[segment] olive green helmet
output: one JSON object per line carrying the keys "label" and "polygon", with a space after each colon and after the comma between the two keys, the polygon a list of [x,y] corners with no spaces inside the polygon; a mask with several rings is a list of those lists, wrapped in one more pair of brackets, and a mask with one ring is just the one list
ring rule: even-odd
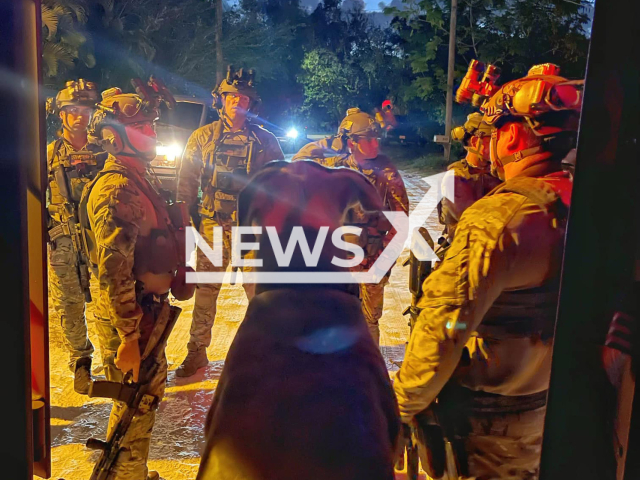
{"label": "olive green helmet", "polygon": [[346,116],[341,122],[337,133],[342,136],[343,135],[355,141],[356,141],[358,137],[378,137],[380,134],[380,126],[372,116],[362,111],[359,108],[355,107],[347,110]]}
{"label": "olive green helmet", "polygon": [[468,115],[467,120],[463,125],[452,128],[451,135],[452,140],[460,142],[467,146],[469,139],[473,136],[482,137],[491,135],[492,127],[482,121],[484,116],[478,112]]}
{"label": "olive green helmet", "polygon": [[64,107],[71,106],[81,106],[93,108],[98,100],[98,96],[96,84],[79,78],[77,81],[73,80],[67,81],[64,89],[60,90],[54,99],[50,97],[47,101],[47,113],[54,114],[61,111]]}

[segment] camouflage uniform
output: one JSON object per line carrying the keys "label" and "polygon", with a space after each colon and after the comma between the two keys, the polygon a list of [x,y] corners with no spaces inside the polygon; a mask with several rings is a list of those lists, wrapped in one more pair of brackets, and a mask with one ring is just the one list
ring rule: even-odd
{"label": "camouflage uniform", "polygon": [[[441,266],[428,277],[423,286],[423,296],[417,305],[422,310],[414,328],[402,366],[396,377],[394,386],[399,402],[401,416],[408,420],[429,406],[453,374],[456,383],[467,389],[495,395],[495,399],[541,394],[543,403],[550,376],[553,331],[564,236],[565,217],[571,188],[569,179],[560,172],[540,178],[515,178],[470,206],[461,217],[454,240]],[[466,445],[471,476],[481,478],[537,478],[545,406],[526,411],[495,414],[472,411]],[[501,322],[512,317],[513,323],[507,330]]]}
{"label": "camouflage uniform", "polygon": [[[85,314],[85,299],[77,269],[77,253],[74,249],[71,237],[63,235],[49,241],[49,279],[53,308],[61,323],[64,342],[69,354],[69,367],[73,373],[77,361],[82,358],[91,359],[94,348],[89,339]],[[70,143],[61,137],[47,145],[47,162],[49,177],[49,197],[50,229],[59,226],[62,220],[60,213],[66,200],[61,193],[53,174],[53,169],[63,166],[70,167],[65,160],[69,154],[76,151]],[[75,205],[79,201],[84,186],[91,181],[104,162],[104,158],[99,158],[97,166],[90,167],[88,176],[72,176],[67,174],[71,200]],[[87,145],[87,150],[104,155],[95,145]]]}
{"label": "camouflage uniform", "polygon": [[[166,214],[158,205],[164,203],[145,179],[144,164],[135,160],[123,161],[109,155],[103,171],[85,192],[86,209],[91,230],[95,236],[101,307],[109,318],[98,319],[98,331],[102,344],[110,346],[115,355],[121,341],[138,340],[141,354],[145,349],[149,334],[162,310],[168,308],[166,294],[140,294],[141,289],[148,285],[155,285],[155,289],[168,291],[172,276],[170,265],[166,268],[156,265],[157,256],[150,253],[149,241],[151,229],[163,230]],[[141,409],[134,419],[126,434],[122,451],[114,469],[114,480],[142,480],[147,478],[147,464],[151,434],[155,419],[157,405],[163,397],[167,378],[167,363],[164,357],[156,374],[151,380],[148,394],[157,398],[152,408]],[[109,434],[126,408],[126,404],[115,400],[107,428]],[[112,381],[121,381],[122,373],[115,368],[106,370],[107,378]],[[147,263],[139,257],[149,256]],[[154,273],[159,269],[167,273]],[[148,185],[143,190],[140,185]]]}
{"label": "camouflage uniform", "polygon": [[[245,144],[250,138],[254,141],[252,155],[248,162],[247,171],[248,176],[252,175],[267,163],[274,160],[283,160],[284,156],[276,137],[271,133],[255,125],[247,126],[237,133],[223,132],[220,120],[197,129],[190,137],[186,146],[180,170],[177,191],[177,200],[185,202],[190,207],[196,204],[205,163],[214,161],[210,157],[218,144],[223,143],[227,137]],[[237,198],[215,189],[210,181],[204,186],[202,204],[200,209],[201,219],[199,231],[202,236],[209,244],[213,245],[213,227],[222,226],[224,231],[223,267],[217,267],[212,265],[201,250],[197,249],[196,271],[203,272],[225,271],[229,263],[231,248],[231,228],[236,225]],[[192,322],[188,347],[190,353],[209,347],[211,340],[211,330],[215,321],[217,299],[221,288],[221,284],[198,284],[196,291]],[[249,299],[253,296],[254,284],[243,285]],[[219,204],[224,204],[225,209],[231,213],[221,213]]]}
{"label": "camouflage uniform", "polygon": [[[463,159],[450,165],[442,181],[444,195],[438,206],[439,222],[446,227],[444,233],[449,241],[453,240],[456,227],[463,213],[466,209],[501,183],[499,179],[480,169],[474,168]],[[445,192],[451,183],[449,177],[453,176],[453,192]],[[446,197],[453,197],[452,201]]]}
{"label": "camouflage uniform", "polygon": [[[364,174],[375,187],[383,201],[385,209],[392,211],[401,211],[408,215],[409,211],[409,202],[405,186],[401,176],[392,161],[386,155],[378,155],[377,158],[358,163],[351,154],[336,155],[336,151],[341,151],[342,141],[333,137],[306,145],[293,157],[293,161],[305,159],[311,159],[328,167],[344,167],[352,169]],[[379,344],[379,320],[382,316],[384,303],[384,288],[389,278],[390,272],[377,284],[360,284],[360,295],[364,316],[368,324],[370,332],[376,343]],[[367,220],[360,211],[354,210],[348,223],[366,224]],[[387,246],[396,231],[391,230],[382,240],[382,248]],[[366,262],[368,268],[376,259],[369,257]]]}

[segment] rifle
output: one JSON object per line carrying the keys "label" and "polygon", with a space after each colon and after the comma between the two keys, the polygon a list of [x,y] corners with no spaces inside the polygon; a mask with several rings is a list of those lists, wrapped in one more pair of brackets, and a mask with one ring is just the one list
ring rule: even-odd
{"label": "rifle", "polygon": [[[422,295],[422,285],[433,269],[431,261],[421,261],[416,258],[412,250],[408,259],[403,264],[403,266],[410,265],[409,278],[409,287],[412,297],[411,305],[403,311],[403,316],[410,315],[409,325],[411,334],[421,310],[417,305]],[[418,232],[433,250],[434,243],[425,227],[419,227]]]}
{"label": "rifle", "polygon": [[66,174],[62,165],[60,165],[54,168],[52,173],[57,184],[61,195],[64,199],[64,203],[58,207],[52,205],[48,206],[50,211],[54,210],[60,215],[61,223],[49,230],[49,238],[51,242],[62,236],[68,236],[72,239],[73,248],[77,258],[76,265],[77,273],[84,296],[87,303],[92,302],[89,279],[89,261],[86,253],[87,251],[79,220],[77,206],[72,200]]}
{"label": "rifle", "polygon": [[[462,453],[458,441],[459,433],[456,428],[451,425],[449,411],[443,404],[455,405],[452,394],[441,394],[434,404],[416,416],[411,426],[403,425],[403,443],[407,456],[407,479],[412,480],[417,480],[419,473],[419,464],[432,479],[458,479],[458,472],[465,471],[464,466],[458,459]],[[410,265],[410,273],[409,288],[412,295],[411,305],[404,310],[403,315],[410,314],[409,325],[411,335],[421,311],[417,305],[423,294],[422,287],[423,283],[433,270],[431,261],[419,261],[411,251],[409,259],[402,266]],[[448,238],[444,236],[438,240],[439,247],[434,252],[442,262],[447,249],[450,245]],[[418,232],[433,250],[434,243],[425,227],[419,227]],[[404,466],[399,460],[395,467],[401,470]],[[444,396],[448,400],[443,402]]]}
{"label": "rifle", "polygon": [[158,370],[160,362],[163,357],[166,343],[182,309],[164,303],[154,326],[142,357],[139,375],[139,383],[127,382],[132,377],[128,374],[123,382],[97,381],[92,383],[88,396],[92,398],[98,397],[115,399],[126,404],[126,409],[118,422],[112,430],[106,442],[95,438],[89,438],[86,443],[87,448],[103,451],[93,470],[90,480],[108,480],[120,454],[125,436],[137,411],[142,405],[151,406],[159,399],[148,394],[150,383]]}
{"label": "rifle", "polygon": [[[403,315],[410,315],[409,321],[410,335],[415,325],[421,310],[417,305],[422,295],[422,284],[432,271],[432,265],[431,261],[419,261],[411,250],[409,258],[403,264],[403,266],[410,265],[409,283],[409,287],[412,297],[411,305],[403,311]],[[418,450],[418,439],[419,433],[414,426],[403,425],[403,438],[401,444],[407,456],[407,476],[408,480],[418,480],[420,458]],[[425,227],[419,227],[418,232],[430,246],[433,250],[433,241]],[[404,456],[399,454],[396,468],[400,470],[404,469]]]}

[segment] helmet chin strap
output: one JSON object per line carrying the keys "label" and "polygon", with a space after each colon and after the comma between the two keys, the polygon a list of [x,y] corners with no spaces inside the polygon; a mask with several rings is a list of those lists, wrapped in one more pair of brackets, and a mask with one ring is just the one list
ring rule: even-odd
{"label": "helmet chin strap", "polygon": [[522,150],[514,153],[514,154],[501,158],[499,158],[497,151],[497,144],[498,130],[494,129],[491,134],[490,155],[493,170],[499,172],[499,168],[503,169],[505,165],[514,162],[518,162],[535,154],[546,151],[544,147],[540,145]]}

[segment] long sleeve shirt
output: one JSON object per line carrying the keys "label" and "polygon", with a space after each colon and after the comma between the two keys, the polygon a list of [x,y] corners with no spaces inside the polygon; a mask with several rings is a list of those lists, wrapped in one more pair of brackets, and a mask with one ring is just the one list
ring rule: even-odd
{"label": "long sleeve shirt", "polygon": [[[142,310],[136,299],[136,279],[134,275],[134,254],[136,242],[143,226],[151,221],[155,222],[155,214],[152,206],[147,198],[129,178],[117,173],[107,173],[99,178],[91,190],[87,204],[87,211],[91,228],[95,236],[98,261],[98,278],[100,286],[100,307],[105,310],[123,342],[139,339],[138,325],[142,317]],[[113,157],[109,157],[105,165],[105,171],[126,168]]]}
{"label": "long sleeve shirt", "polygon": [[465,348],[469,350],[470,364],[457,381],[470,389],[505,395],[525,395],[545,390],[549,384],[552,342],[530,337],[500,339],[482,338],[476,332],[485,315],[502,292],[537,287],[543,285],[559,276],[564,240],[564,226],[552,209],[548,209],[517,193],[504,192],[482,198],[464,212],[457,227],[455,238],[442,263],[423,283],[423,296],[417,305],[422,309],[411,336],[402,366],[395,378],[394,386],[398,399],[401,416],[406,420],[428,407],[454,373]]}

